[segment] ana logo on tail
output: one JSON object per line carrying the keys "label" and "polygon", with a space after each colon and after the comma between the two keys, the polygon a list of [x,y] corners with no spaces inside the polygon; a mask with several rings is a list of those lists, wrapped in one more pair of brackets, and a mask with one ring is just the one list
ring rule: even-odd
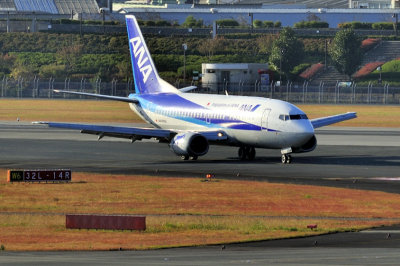
{"label": "ana logo on tail", "polygon": [[[152,67],[151,66],[148,62],[149,62],[149,58],[145,55],[145,50],[139,37],[134,37],[129,40],[132,46],[135,59],[137,60],[137,64],[140,72],[142,73],[143,77],[143,81],[145,84],[147,80],[150,75],[153,71]],[[146,65],[144,64],[147,63]]]}

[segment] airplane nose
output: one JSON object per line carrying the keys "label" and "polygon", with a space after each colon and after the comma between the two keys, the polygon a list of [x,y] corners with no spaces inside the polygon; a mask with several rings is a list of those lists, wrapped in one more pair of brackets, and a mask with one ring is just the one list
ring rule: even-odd
{"label": "airplane nose", "polygon": [[304,120],[299,123],[296,123],[292,128],[294,136],[289,138],[291,139],[287,142],[290,143],[292,147],[300,147],[311,140],[314,136],[314,129],[311,123],[307,120]]}
{"label": "airplane nose", "polygon": [[308,120],[303,120],[294,127],[296,133],[302,134],[310,136],[314,135],[314,129],[310,121]]}

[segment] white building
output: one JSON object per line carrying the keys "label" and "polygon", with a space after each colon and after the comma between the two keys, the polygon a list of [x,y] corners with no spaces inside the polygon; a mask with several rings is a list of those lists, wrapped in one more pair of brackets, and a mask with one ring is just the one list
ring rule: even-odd
{"label": "white building", "polygon": [[203,87],[207,87],[214,91],[230,90],[235,87],[240,87],[243,89],[249,88],[249,85],[253,87],[260,82],[261,78],[261,74],[268,70],[268,64],[250,63],[202,63],[202,83]]}
{"label": "white building", "polygon": [[383,9],[398,8],[400,0],[356,0],[358,1],[349,0],[349,8],[362,9]]}

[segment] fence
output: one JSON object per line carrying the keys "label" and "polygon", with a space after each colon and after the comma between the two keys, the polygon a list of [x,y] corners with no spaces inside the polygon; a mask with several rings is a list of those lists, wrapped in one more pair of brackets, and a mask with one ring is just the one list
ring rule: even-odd
{"label": "fence", "polygon": [[[225,82],[216,84],[188,84],[184,85],[177,83],[172,85],[179,87],[194,85],[198,87],[194,92],[214,94],[247,95],[273,98],[295,103],[343,104],[400,104],[400,87],[395,87],[391,86],[387,83],[379,84],[374,84],[370,83],[362,86],[356,83],[344,82],[324,83],[314,84],[307,82],[301,83],[289,82],[281,84],[273,83],[268,86],[264,86],[258,81],[251,84],[242,82],[234,83]],[[4,77],[0,81],[0,98],[60,98],[81,99],[86,97],[81,96],[61,94],[52,92],[56,89],[104,94],[118,96],[126,96],[131,93],[134,93],[134,85],[132,80],[125,82],[119,82],[116,80],[109,82],[103,82],[99,79],[93,80],[82,79],[79,81],[72,81],[68,78],[62,80],[34,78],[30,80],[19,78],[15,80]]]}
{"label": "fence", "polygon": [[388,83],[378,84],[370,83],[366,85],[359,85],[353,82],[332,82],[313,84],[306,81],[302,83],[290,82],[282,83],[280,86],[279,83],[273,83],[268,86],[263,86],[258,80],[254,84],[238,83],[232,83],[204,84],[197,90],[209,93],[240,95],[248,95],[266,97],[296,103],[340,104],[400,104],[400,87],[391,87]]}
{"label": "fence", "polygon": [[101,79],[92,80],[84,79],[83,78],[79,81],[72,81],[67,77],[63,81],[52,78],[45,79],[41,79],[35,76],[32,80],[27,80],[23,78],[11,79],[4,77],[1,81],[1,87],[0,96],[3,98],[7,97],[12,98],[83,98],[69,95],[59,94],[53,92],[54,89],[67,90],[83,92],[87,92],[103,94],[119,96],[126,96],[133,91],[134,86],[132,80],[122,83],[115,80],[108,82],[102,82]]}

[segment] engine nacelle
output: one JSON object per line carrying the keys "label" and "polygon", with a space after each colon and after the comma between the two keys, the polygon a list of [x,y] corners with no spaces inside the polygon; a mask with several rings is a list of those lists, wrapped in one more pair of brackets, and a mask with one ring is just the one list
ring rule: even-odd
{"label": "engine nacelle", "polygon": [[317,144],[317,140],[314,134],[309,140],[308,142],[304,144],[300,147],[293,148],[293,152],[296,153],[301,153],[310,152],[314,150],[316,148]]}
{"label": "engine nacelle", "polygon": [[204,155],[208,152],[209,148],[209,144],[206,138],[202,135],[197,133],[191,132],[187,132],[185,133],[181,133],[176,135],[172,140],[169,146],[176,155],[181,156],[191,156],[191,157]]}

